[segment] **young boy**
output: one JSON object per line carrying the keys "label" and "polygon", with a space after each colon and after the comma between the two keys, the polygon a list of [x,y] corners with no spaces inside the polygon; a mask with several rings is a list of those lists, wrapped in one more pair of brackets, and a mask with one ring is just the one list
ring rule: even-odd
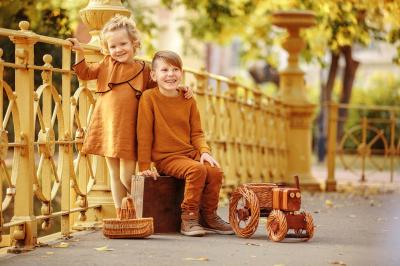
{"label": "young boy", "polygon": [[[218,205],[219,193],[221,187],[223,173],[215,159],[210,154],[210,149],[205,140],[201,125],[200,116],[194,99],[185,99],[178,89],[182,78],[182,61],[176,53],[169,51],[158,51],[153,58],[151,76],[153,80],[157,82],[158,88],[144,92],[139,105],[137,136],[138,136],[138,155],[139,169],[143,175],[157,177],[157,172],[150,170],[150,162],[154,161],[157,169],[164,174],[178,178],[185,179],[184,199],[181,205],[182,211],[181,233],[188,236],[202,236],[206,233],[205,229],[222,234],[233,234],[231,226],[220,218],[216,213]],[[201,226],[199,222],[201,217]]]}

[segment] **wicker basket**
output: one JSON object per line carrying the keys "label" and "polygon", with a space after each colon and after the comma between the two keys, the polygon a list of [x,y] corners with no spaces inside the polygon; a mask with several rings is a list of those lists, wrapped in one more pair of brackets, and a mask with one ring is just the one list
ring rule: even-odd
{"label": "wicker basket", "polygon": [[154,233],[153,218],[142,218],[136,219],[136,215],[134,206],[133,201],[131,197],[126,197],[122,200],[121,213],[121,218],[103,219],[103,233],[105,237],[112,238],[144,238],[149,236]]}
{"label": "wicker basket", "polygon": [[272,208],[272,189],[278,187],[278,185],[273,183],[250,183],[242,185],[249,189],[253,191],[256,195],[258,199],[260,208]]}

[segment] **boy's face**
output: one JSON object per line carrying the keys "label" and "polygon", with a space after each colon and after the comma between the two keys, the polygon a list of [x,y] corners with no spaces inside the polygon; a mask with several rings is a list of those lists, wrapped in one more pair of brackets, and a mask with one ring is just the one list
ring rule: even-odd
{"label": "boy's face", "polygon": [[170,91],[177,90],[181,82],[182,76],[182,70],[178,67],[170,64],[161,59],[160,59],[156,61],[154,69],[151,72],[151,76],[154,81],[156,81],[160,90]]}
{"label": "boy's face", "polygon": [[135,50],[132,42],[129,38],[128,34],[125,29],[120,29],[110,32],[108,32],[105,36],[107,43],[108,49],[110,53],[110,56],[115,60],[122,63],[129,63],[133,61],[134,53]]}

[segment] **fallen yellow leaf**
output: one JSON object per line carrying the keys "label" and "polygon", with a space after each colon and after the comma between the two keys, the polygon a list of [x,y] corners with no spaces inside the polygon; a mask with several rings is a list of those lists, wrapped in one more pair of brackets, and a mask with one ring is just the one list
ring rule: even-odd
{"label": "fallen yellow leaf", "polygon": [[327,199],[325,202],[326,207],[333,207],[333,202],[331,200]]}
{"label": "fallen yellow leaf", "polygon": [[51,255],[55,253],[53,252],[46,252],[47,255]]}
{"label": "fallen yellow leaf", "polygon": [[246,245],[251,246],[261,246],[261,244],[256,243],[252,243],[248,242],[247,244],[246,242]]}
{"label": "fallen yellow leaf", "polygon": [[52,247],[59,248],[65,248],[69,247],[69,244],[65,242],[62,242],[59,244]]}
{"label": "fallen yellow leaf", "polygon": [[201,257],[195,258],[187,257],[189,258],[185,258],[182,260],[191,261],[208,261],[210,260],[206,257]]}
{"label": "fallen yellow leaf", "polygon": [[335,265],[336,265],[347,266],[345,265],[347,264],[342,261],[333,261],[331,262],[330,263],[330,264]]}
{"label": "fallen yellow leaf", "polygon": [[102,247],[94,248],[95,250],[100,251],[112,251],[115,249],[109,248],[107,247],[109,246],[104,246]]}

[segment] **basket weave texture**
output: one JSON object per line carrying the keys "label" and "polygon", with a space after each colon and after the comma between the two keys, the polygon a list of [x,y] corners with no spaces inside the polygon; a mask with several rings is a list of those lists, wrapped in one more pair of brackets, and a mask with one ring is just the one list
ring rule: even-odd
{"label": "basket weave texture", "polygon": [[105,237],[112,238],[144,238],[149,236],[154,233],[153,221],[153,217],[147,218],[141,218],[137,219],[134,205],[131,197],[126,197],[122,200],[121,211],[121,218],[103,219],[103,233]]}
{"label": "basket weave texture", "polygon": [[253,191],[256,195],[258,199],[260,208],[272,208],[272,189],[278,187],[276,184],[272,183],[250,183],[243,185],[247,188]]}

